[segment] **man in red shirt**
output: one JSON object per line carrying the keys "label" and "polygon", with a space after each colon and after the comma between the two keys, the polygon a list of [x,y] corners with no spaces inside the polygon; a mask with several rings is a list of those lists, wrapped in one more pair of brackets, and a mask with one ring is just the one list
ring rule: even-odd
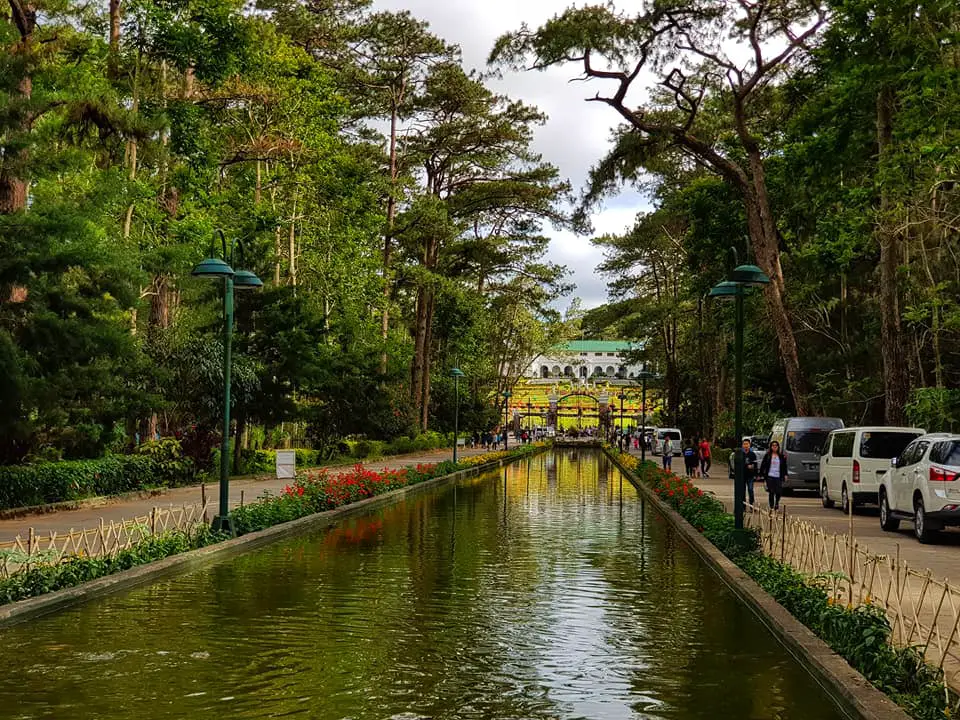
{"label": "man in red shirt", "polygon": [[704,436],[699,445],[699,454],[701,474],[702,478],[709,478],[708,472],[711,466],[711,454],[710,445],[707,439]]}

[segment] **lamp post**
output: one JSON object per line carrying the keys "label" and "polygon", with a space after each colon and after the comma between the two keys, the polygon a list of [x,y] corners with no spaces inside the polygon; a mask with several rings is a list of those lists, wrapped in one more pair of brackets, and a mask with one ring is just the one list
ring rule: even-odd
{"label": "lamp post", "polygon": [[504,451],[508,450],[509,420],[509,401],[512,394],[509,389],[503,392],[505,404],[505,412],[504,437]]}
{"label": "lamp post", "polygon": [[532,402],[528,398],[527,405],[527,430],[531,432],[533,427],[532,424]]}
{"label": "lamp post", "polygon": [[744,297],[747,288],[770,283],[769,277],[756,265],[737,265],[731,276],[733,280],[723,281],[713,287],[708,295],[722,299],[734,299],[736,304],[735,331],[735,433],[737,444],[735,451],[735,473],[734,508],[735,528],[743,529],[744,503],[746,491],[744,472],[744,456],[741,439],[742,435],[743,347],[744,317]]}
{"label": "lamp post", "polygon": [[625,394],[622,390],[617,396],[620,401],[620,433],[618,437],[619,441],[619,449],[623,451],[624,427],[624,406]]}
{"label": "lamp post", "polygon": [[641,462],[645,462],[646,446],[646,399],[647,381],[659,377],[655,374],[644,369],[639,372],[637,377],[641,380],[642,385],[641,404],[641,435],[640,439],[641,455]]}
{"label": "lamp post", "polygon": [[459,379],[465,375],[462,370],[455,366],[451,371],[451,375],[454,379],[455,391],[454,431],[453,462],[455,465],[457,462],[458,442],[459,438],[458,423],[459,399],[459,389],[458,385]]}
{"label": "lamp post", "polygon": [[231,355],[234,314],[234,290],[252,290],[262,287],[263,283],[254,273],[244,270],[235,271],[230,265],[234,260],[235,241],[230,244],[229,253],[226,239],[222,230],[218,230],[222,246],[223,260],[211,257],[205,259],[194,268],[191,274],[196,277],[209,278],[223,281],[223,306],[224,318],[223,341],[223,371],[224,377],[223,400],[223,427],[220,462],[219,510],[213,521],[213,530],[226,532],[231,535],[235,535],[232,520],[229,516],[229,486],[231,375],[232,359]]}

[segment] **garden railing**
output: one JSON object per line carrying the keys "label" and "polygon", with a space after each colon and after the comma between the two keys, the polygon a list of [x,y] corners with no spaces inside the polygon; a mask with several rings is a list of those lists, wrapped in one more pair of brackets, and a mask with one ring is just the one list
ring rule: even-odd
{"label": "garden railing", "polygon": [[891,640],[895,645],[917,647],[928,662],[942,669],[948,684],[955,690],[960,690],[960,587],[946,579],[934,578],[932,571],[912,568],[900,558],[899,545],[894,556],[873,553],[848,534],[832,534],[807,521],[791,517],[785,508],[779,511],[749,506],[744,525],[759,529],[761,545],[764,553],[821,582],[834,602],[852,606],[869,603],[884,608],[891,623]]}
{"label": "garden railing", "polygon": [[69,558],[78,556],[97,557],[112,556],[136,545],[149,537],[171,531],[191,531],[199,525],[209,523],[209,502],[179,506],[155,507],[146,515],[106,522],[102,519],[97,527],[70,531],[65,533],[52,532],[47,535],[36,535],[31,527],[26,537],[18,535],[12,541],[0,542],[0,579],[7,578],[36,564],[57,565]]}

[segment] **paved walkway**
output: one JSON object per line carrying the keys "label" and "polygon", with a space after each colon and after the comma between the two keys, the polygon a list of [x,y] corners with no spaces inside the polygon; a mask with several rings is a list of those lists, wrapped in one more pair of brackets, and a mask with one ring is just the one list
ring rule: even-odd
{"label": "paved walkway", "polygon": [[[0,542],[13,540],[16,536],[27,537],[31,526],[38,536],[49,535],[51,531],[61,534],[73,529],[92,528],[98,526],[101,517],[107,522],[148,515],[154,507],[178,506],[201,503],[202,493],[201,485],[171,489],[152,497],[105,500],[103,504],[0,521]],[[230,485],[230,502],[232,507],[240,504],[242,495],[245,503],[253,502],[264,490],[277,494],[290,484],[290,480],[279,480],[270,475],[232,479]],[[370,469],[398,468],[419,463],[435,463],[451,458],[451,449],[444,449],[391,457],[363,464]],[[214,482],[206,484],[206,497],[211,506],[211,516],[216,513],[216,505],[218,501],[218,483]],[[483,450],[462,448],[457,452],[464,457],[483,453]],[[352,467],[354,463],[330,467],[331,471],[342,470]]]}

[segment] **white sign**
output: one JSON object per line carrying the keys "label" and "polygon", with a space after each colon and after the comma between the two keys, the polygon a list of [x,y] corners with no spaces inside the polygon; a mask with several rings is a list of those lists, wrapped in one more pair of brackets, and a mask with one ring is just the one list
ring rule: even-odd
{"label": "white sign", "polygon": [[295,450],[276,450],[276,475],[277,479],[295,479],[296,475],[296,457]]}

